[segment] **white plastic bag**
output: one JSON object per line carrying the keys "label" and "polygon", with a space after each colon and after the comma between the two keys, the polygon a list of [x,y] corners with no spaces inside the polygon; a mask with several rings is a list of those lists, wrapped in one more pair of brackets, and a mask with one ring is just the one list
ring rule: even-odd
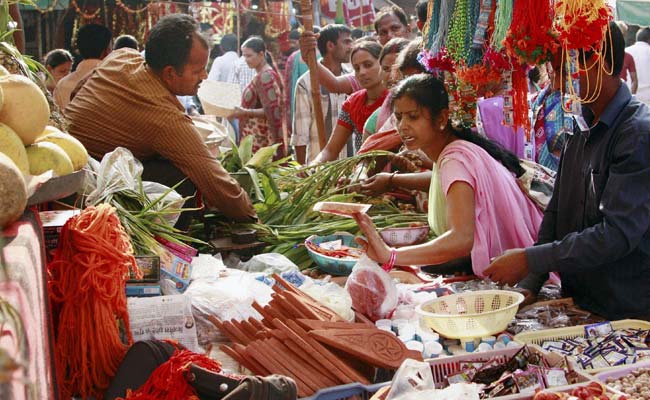
{"label": "white plastic bag", "polygon": [[229,275],[213,279],[206,278],[194,280],[183,295],[190,296],[192,304],[192,311],[197,324],[197,332],[199,343],[203,345],[224,340],[222,333],[208,320],[209,315],[223,321],[234,319],[239,321],[252,317],[256,319],[261,319],[261,315],[252,307],[253,300],[265,306],[271,299],[272,289],[263,283],[256,280],[252,274],[236,270],[229,269],[225,272]]}
{"label": "white plastic bag", "polygon": [[297,270],[299,269],[292,261],[282,254],[276,253],[266,253],[264,254],[259,254],[254,256],[248,261],[240,263],[239,268],[245,271],[252,272],[260,272],[267,276],[277,272],[279,274],[286,271]]}
{"label": "white plastic bag", "polygon": [[352,300],[346,289],[337,284],[332,282],[324,283],[325,284],[315,282],[311,279],[306,279],[304,284],[300,286],[300,291],[301,290],[322,303],[331,309],[348,322],[353,322],[355,317],[352,307]]}
{"label": "white plastic bag", "polygon": [[398,304],[398,291],[395,283],[388,273],[381,268],[376,262],[364,255],[357,263],[354,267],[351,274],[348,278],[345,288],[352,298],[352,303],[355,310],[363,314],[374,321],[388,317]]}
{"label": "white plastic bag", "polygon": [[136,190],[138,187],[138,178],[142,175],[143,169],[142,164],[133,155],[128,149],[119,147],[104,156],[98,167],[95,163],[88,165],[98,169],[90,175],[94,175],[95,180],[89,179],[86,183],[94,183],[94,186],[89,187],[90,191],[87,196],[86,203],[90,205],[96,204],[109,195],[124,190]]}
{"label": "white plastic bag", "polygon": [[393,379],[390,389],[385,400],[479,400],[481,389],[480,385],[463,383],[455,384],[441,390],[436,390],[435,385],[429,364],[411,359],[406,359],[397,371]]}

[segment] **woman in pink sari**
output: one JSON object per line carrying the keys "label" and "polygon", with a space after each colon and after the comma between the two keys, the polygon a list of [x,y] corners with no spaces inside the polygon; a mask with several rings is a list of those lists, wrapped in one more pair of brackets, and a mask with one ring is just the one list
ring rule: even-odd
{"label": "woman in pink sari", "polygon": [[278,143],[283,144],[279,148],[276,156],[280,157],[284,155],[283,117],[282,110],[282,82],[263,40],[260,36],[252,36],[241,45],[242,54],[249,67],[256,70],[256,75],[243,92],[241,106],[232,114],[232,118],[238,118],[240,122],[240,137],[253,136],[253,151]]}

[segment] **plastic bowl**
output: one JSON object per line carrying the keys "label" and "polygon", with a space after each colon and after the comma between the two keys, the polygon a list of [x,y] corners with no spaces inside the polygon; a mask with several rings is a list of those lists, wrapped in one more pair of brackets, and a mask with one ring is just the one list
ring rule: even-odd
{"label": "plastic bowl", "polygon": [[422,327],[430,328],[442,335],[454,339],[483,337],[495,334],[505,330],[514,317],[518,309],[518,305],[524,300],[524,296],[520,293],[504,290],[487,290],[483,291],[468,292],[441,297],[421,304],[416,309]]}
{"label": "plastic bowl", "polygon": [[406,227],[386,228],[380,231],[380,234],[386,244],[390,246],[397,247],[418,244],[424,242],[427,238],[429,231],[429,225],[422,225],[424,226],[412,227]]}
{"label": "plastic bowl", "polygon": [[[314,251],[307,247],[308,252],[313,261],[317,264],[318,268],[324,272],[333,275],[342,276],[346,276],[350,274],[354,266],[358,260],[343,260],[339,258],[327,256]],[[317,245],[321,243],[338,240],[342,240],[342,244],[351,247],[360,247],[354,240],[355,236],[347,234],[335,234],[333,235],[321,236],[313,235],[306,239],[305,243],[310,242]]]}

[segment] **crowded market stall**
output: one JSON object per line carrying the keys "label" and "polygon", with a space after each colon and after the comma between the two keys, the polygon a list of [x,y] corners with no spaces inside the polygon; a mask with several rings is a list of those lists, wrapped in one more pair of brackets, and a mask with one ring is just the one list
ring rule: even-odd
{"label": "crowded market stall", "polygon": [[[280,151],[282,142],[260,147],[252,135],[236,140],[226,118],[240,107],[228,96],[197,92],[206,114],[191,120],[208,157],[226,176],[223,181],[243,191],[252,204],[256,218],[229,218],[236,204],[208,204],[206,192],[184,197],[179,192],[186,179],[169,186],[143,178],[144,162],[121,145],[97,159],[76,136],[42,84],[43,68],[3,41],[4,68],[0,69],[0,227],[0,398],[51,399],[85,398],[126,399],[331,399],[364,398],[383,399],[649,399],[650,325],[642,313],[616,314],[584,300],[584,296],[566,297],[568,269],[531,270],[514,281],[499,268],[499,254],[486,258],[480,267],[471,245],[469,269],[453,263],[399,263],[432,242],[442,242],[450,230],[440,230],[428,211],[436,199],[424,190],[408,189],[396,183],[408,174],[432,174],[422,153],[387,151],[397,142],[413,143],[418,133],[399,134],[405,123],[370,142],[354,156],[318,164],[300,165]],[[406,119],[399,102],[409,82],[439,85],[448,102],[449,129],[475,129],[480,100],[502,98],[499,122],[513,133],[523,131],[522,153],[535,153],[538,128],[552,117],[543,113],[531,121],[528,70],[553,65],[559,102],[553,117],[561,129],[573,134],[573,126],[586,124],[580,106],[598,101],[613,70],[612,41],[617,34],[611,10],[603,1],[501,0],[430,0],[417,60],[429,76],[409,78],[394,91],[395,113]],[[535,218],[558,208],[553,182],[563,176],[530,161],[514,186]],[[536,296],[519,283],[537,272],[550,272]],[[379,194],[367,186],[382,175],[388,184]],[[598,171],[592,170],[592,185],[604,190]],[[377,241],[386,247],[387,258],[381,257]],[[585,76],[596,77],[585,89]],[[524,220],[500,222],[524,225]]]}

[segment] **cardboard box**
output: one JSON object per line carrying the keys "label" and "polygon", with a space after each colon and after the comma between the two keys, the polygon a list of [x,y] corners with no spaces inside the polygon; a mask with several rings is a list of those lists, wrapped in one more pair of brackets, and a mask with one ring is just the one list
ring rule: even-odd
{"label": "cardboard box", "polygon": [[185,291],[189,285],[192,269],[191,261],[193,257],[189,255],[191,247],[184,245],[174,245],[189,248],[182,252],[168,247],[161,243],[161,248],[157,255],[160,257],[160,270],[162,275],[161,278],[171,279],[176,285],[176,287],[181,293]]}
{"label": "cardboard box", "polygon": [[126,284],[126,297],[142,297],[161,296],[161,288],[160,284]]}
{"label": "cardboard box", "polygon": [[51,252],[57,248],[59,239],[60,233],[64,224],[72,217],[79,214],[81,210],[77,209],[73,209],[69,210],[65,210],[45,211],[39,212],[39,216],[42,223],[44,236],[44,243],[48,261],[50,261],[52,256]]}
{"label": "cardboard box", "polygon": [[159,283],[160,279],[160,257],[156,256],[135,256],[136,262],[138,268],[143,274],[143,278],[138,280],[131,276],[129,280],[127,280],[127,284],[130,283],[140,284],[145,283]]}

